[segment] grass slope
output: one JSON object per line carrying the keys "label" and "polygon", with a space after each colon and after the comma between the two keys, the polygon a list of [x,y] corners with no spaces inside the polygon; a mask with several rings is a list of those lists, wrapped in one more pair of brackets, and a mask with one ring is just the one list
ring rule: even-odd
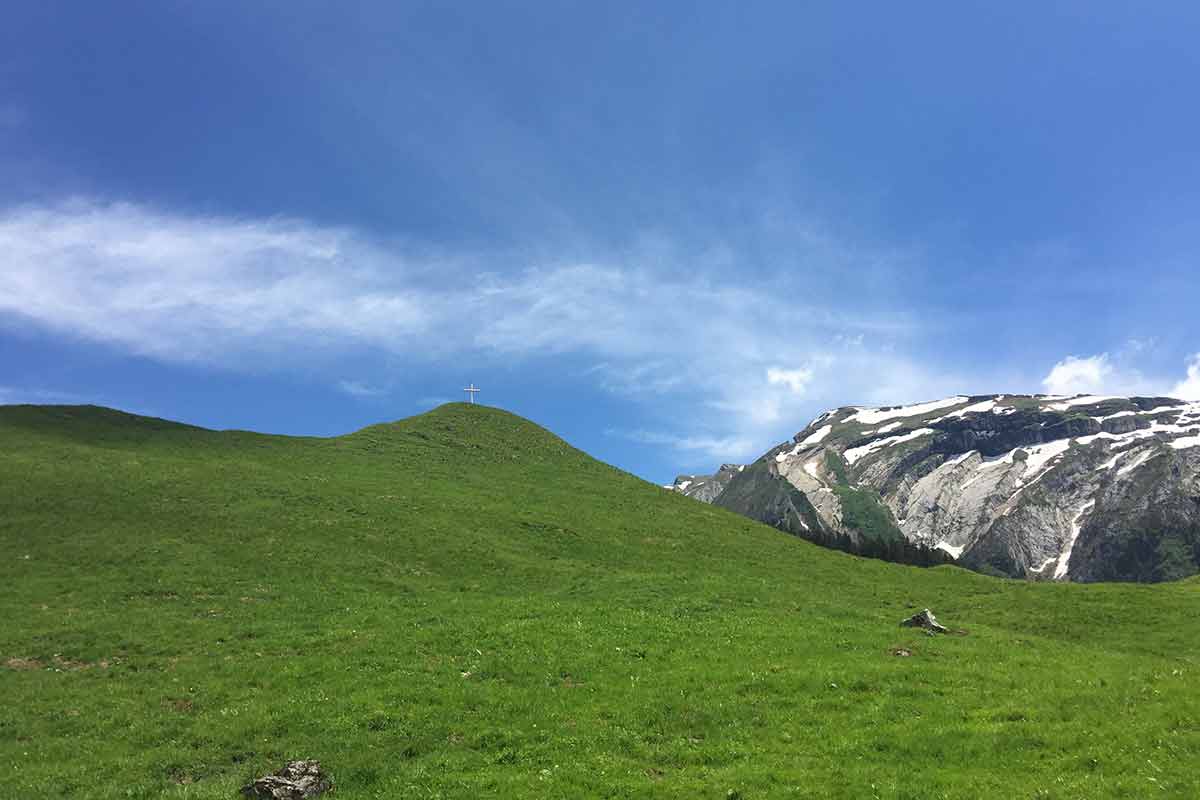
{"label": "grass slope", "polygon": [[[835,553],[661,489],[597,462],[532,424],[497,410],[458,404],[332,440],[207,431],[95,408],[6,407],[0,415],[0,793],[11,798],[117,797],[231,798],[239,785],[293,757],[319,758],[335,776],[338,797],[1082,798],[1200,796],[1200,583],[1075,586],[1002,581],[952,568],[921,570]],[[931,638],[896,626],[899,619],[926,604],[962,635]]]}

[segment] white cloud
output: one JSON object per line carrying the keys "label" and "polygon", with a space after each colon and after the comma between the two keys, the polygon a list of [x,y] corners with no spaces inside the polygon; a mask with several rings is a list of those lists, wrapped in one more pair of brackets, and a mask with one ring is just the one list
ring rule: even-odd
{"label": "white cloud", "polygon": [[1114,371],[1107,354],[1103,353],[1085,358],[1069,356],[1056,364],[1041,383],[1048,393],[1066,395],[1085,393],[1090,394],[1104,393],[1107,384],[1111,381]]}
{"label": "white cloud", "polygon": [[1200,353],[1193,356],[1188,363],[1186,377],[1180,381],[1146,376],[1136,364],[1131,362],[1135,357],[1143,358],[1147,346],[1127,347],[1115,355],[1105,352],[1086,357],[1069,356],[1055,364],[1041,383],[1048,393],[1065,395],[1080,394],[1109,394],[1116,395],[1169,396],[1184,399],[1200,399]]}
{"label": "white cloud", "polygon": [[[113,344],[140,354],[172,361],[201,361],[229,365],[241,362],[247,353],[278,352],[297,361],[311,357],[313,348],[352,341],[386,347],[389,342],[427,329],[432,298],[379,283],[378,266],[383,254],[341,230],[317,228],[283,220],[246,221],[170,216],[133,206],[75,203],[60,207],[20,209],[0,216],[0,251],[6,254],[0,270],[0,310],[81,337]],[[391,259],[388,266],[404,270],[403,259]]]}
{"label": "white cloud", "polygon": [[[918,329],[907,314],[876,310],[846,311],[794,298],[815,293],[738,283],[735,270],[717,270],[718,280],[658,249],[580,261],[526,261],[512,254],[450,254],[370,238],[354,231],[285,219],[240,219],[178,215],[134,205],[76,201],[56,206],[24,207],[0,212],[0,320],[35,325],[168,362],[195,362],[242,370],[336,369],[340,353],[364,348],[404,360],[506,360],[567,356],[605,389],[639,398],[663,410],[663,445],[726,459],[765,449],[826,403],[902,403],[960,391],[962,382],[928,369],[895,347]],[[377,386],[342,380],[340,389],[355,396],[369,396]],[[670,394],[670,406],[654,400]]]}
{"label": "white cloud", "polygon": [[777,367],[769,367],[766,374],[768,384],[774,386],[785,386],[795,394],[802,394],[814,375],[810,369],[785,369]]}
{"label": "white cloud", "polygon": [[1170,391],[1170,395],[1182,399],[1195,401],[1200,400],[1200,352],[1191,357],[1187,370],[1187,377],[1175,385]]}

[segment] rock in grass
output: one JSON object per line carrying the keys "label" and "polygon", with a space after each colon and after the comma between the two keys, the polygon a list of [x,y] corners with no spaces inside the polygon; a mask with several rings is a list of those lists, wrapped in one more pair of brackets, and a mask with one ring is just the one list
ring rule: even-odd
{"label": "rock in grass", "polygon": [[275,774],[262,777],[243,787],[241,791],[246,797],[258,800],[305,800],[321,795],[332,788],[332,782],[329,777],[321,771],[319,762],[314,760],[299,760],[289,762]]}
{"label": "rock in grass", "polygon": [[948,633],[948,629],[938,623],[933,613],[927,608],[921,612],[906,619],[901,622],[901,626],[914,627],[920,627],[932,633]]}

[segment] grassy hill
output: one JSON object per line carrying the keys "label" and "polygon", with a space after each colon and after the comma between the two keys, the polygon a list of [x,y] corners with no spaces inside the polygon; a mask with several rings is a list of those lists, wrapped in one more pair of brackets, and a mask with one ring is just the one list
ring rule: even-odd
{"label": "grassy hill", "polygon": [[[1200,581],[1158,585],[1053,585],[1003,581],[948,567],[920,570],[827,551],[725,511],[667,492],[596,461],[536,426],[499,410],[458,404],[330,440],[216,432],[90,407],[4,407],[0,411],[0,793],[11,798],[108,797],[232,798],[239,785],[290,758],[318,758],[335,777],[338,798],[623,797],[1067,798],[1200,796]],[[899,620],[926,605],[959,634],[935,638],[896,626]]]}

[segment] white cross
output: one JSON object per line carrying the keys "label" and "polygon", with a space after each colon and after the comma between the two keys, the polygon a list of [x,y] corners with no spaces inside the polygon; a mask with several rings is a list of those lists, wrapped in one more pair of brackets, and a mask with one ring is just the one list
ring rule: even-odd
{"label": "white cross", "polygon": [[476,393],[481,390],[472,384],[462,390],[468,393],[469,401],[473,405],[475,401],[474,398]]}

